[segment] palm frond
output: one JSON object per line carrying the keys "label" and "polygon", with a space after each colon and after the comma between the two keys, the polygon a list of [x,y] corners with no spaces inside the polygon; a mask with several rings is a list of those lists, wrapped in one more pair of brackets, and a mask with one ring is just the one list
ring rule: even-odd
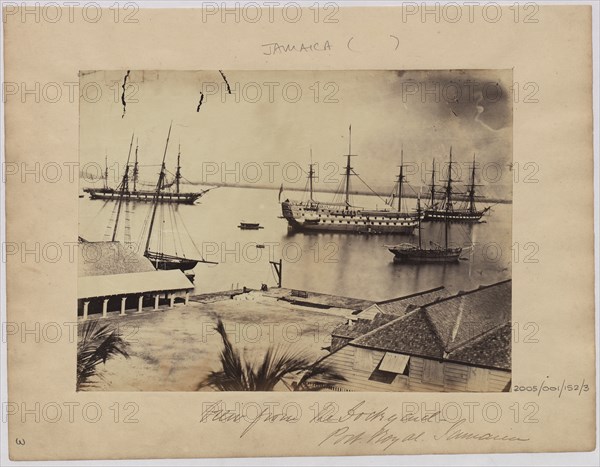
{"label": "palm frond", "polygon": [[100,363],[105,363],[110,359],[119,355],[129,358],[127,350],[128,344],[121,336],[118,329],[113,328],[109,325],[101,325],[96,321],[89,321],[84,323],[81,330],[81,335],[77,347],[77,374],[76,389],[79,390],[88,387],[94,387],[97,383],[97,378],[101,378],[96,369]]}
{"label": "palm frond", "polygon": [[[221,370],[213,371],[198,384],[197,390],[208,387],[221,391],[273,391],[280,382],[290,390],[317,390],[334,387],[335,383],[346,379],[335,371],[331,367],[319,361],[314,364],[305,352],[279,346],[269,347],[258,364],[243,359],[239,351],[234,348],[229,339],[222,321],[219,317],[215,328],[221,337],[224,347],[220,355]],[[299,382],[290,384],[285,379],[290,377],[299,378]],[[311,381],[316,377],[321,381],[316,384]]]}

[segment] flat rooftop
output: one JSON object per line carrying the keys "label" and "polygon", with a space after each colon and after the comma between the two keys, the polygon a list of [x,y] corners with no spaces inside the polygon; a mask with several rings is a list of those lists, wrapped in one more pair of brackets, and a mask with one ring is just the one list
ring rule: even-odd
{"label": "flat rooftop", "polygon": [[[117,357],[100,366],[100,372],[104,378],[93,390],[120,391],[194,391],[201,380],[212,370],[220,370],[219,355],[223,347],[220,336],[214,330],[218,315],[222,319],[232,343],[252,360],[259,359],[270,345],[280,345],[296,350],[303,350],[315,360],[329,353],[322,348],[329,346],[331,339],[331,331],[351,316],[355,308],[313,308],[309,304],[297,305],[277,298],[274,293],[252,292],[240,295],[230,300],[231,291],[220,294],[198,295],[191,298],[188,307],[177,303],[174,308],[161,307],[157,311],[145,308],[141,314],[128,309],[126,317],[111,312],[102,322],[119,327],[124,338],[130,342],[129,352],[130,358]],[[98,315],[90,315],[90,319],[95,319]]]}

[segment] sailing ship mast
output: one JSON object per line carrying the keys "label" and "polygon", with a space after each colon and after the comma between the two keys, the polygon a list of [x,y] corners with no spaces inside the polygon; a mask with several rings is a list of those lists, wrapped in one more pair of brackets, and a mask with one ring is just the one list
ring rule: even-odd
{"label": "sailing ship mast", "polygon": [[144,256],[147,256],[150,250],[149,248],[155,219],[158,205],[158,201],[163,184],[166,170],[165,166],[165,162],[172,125],[172,121],[169,128],[169,129],[162,161],[161,168],[154,196],[152,213],[149,228],[147,240],[146,242]]}
{"label": "sailing ship mast", "polygon": [[475,158],[475,154],[474,153],[473,159],[471,175],[471,182],[468,193],[469,207],[469,211],[474,213],[475,209]]}
{"label": "sailing ship mast", "polygon": [[421,228],[421,210],[420,199],[420,195],[419,193],[417,200],[417,205],[418,225],[418,250],[422,250]]}
{"label": "sailing ship mast", "polygon": [[448,176],[446,188],[445,192],[446,198],[445,205],[446,203],[446,214],[450,210],[452,203],[452,163],[453,165],[452,158],[452,147],[451,145],[450,150]]}
{"label": "sailing ship mast", "polygon": [[138,173],[139,173],[138,168],[138,140],[136,137],[135,161],[133,171],[133,191],[135,192],[137,191],[137,187]]}
{"label": "sailing ship mast", "polygon": [[448,173],[448,178],[446,190],[446,204],[445,208],[446,214],[444,219],[444,223],[445,239],[444,247],[447,252],[448,248],[448,240],[449,218],[449,213],[451,208],[452,182],[452,146],[450,146],[449,166]]}
{"label": "sailing ship mast", "polygon": [[107,159],[107,155],[105,152],[105,164],[104,183],[104,189],[107,190],[108,188],[108,168]]}
{"label": "sailing ship mast", "polygon": [[345,173],[345,202],[346,208],[350,207],[349,199],[350,189],[350,178],[352,170],[350,163],[351,159],[350,158],[354,156],[351,150],[351,124],[349,127],[349,151],[347,155],[347,163]]}
{"label": "sailing ship mast", "polygon": [[177,164],[176,173],[175,177],[176,189],[176,193],[179,194],[180,192],[180,180],[182,176],[181,175],[180,168],[181,170],[180,163],[180,153],[181,155],[180,148],[180,143],[178,147]]}
{"label": "sailing ship mast", "polygon": [[309,175],[308,173],[309,181],[309,199],[312,203],[314,201],[313,198],[313,182],[314,172],[312,158],[312,147],[310,150],[310,154],[311,162],[309,166]]}
{"label": "sailing ship mast", "polygon": [[433,160],[432,170],[432,174],[430,190],[430,207],[433,208],[435,201],[435,186],[436,188],[435,181],[435,157]]}
{"label": "sailing ship mast", "polygon": [[445,233],[444,238],[445,243],[444,244],[444,249],[448,251],[448,238],[449,222],[448,218],[449,208],[449,204],[447,204],[446,207],[446,215],[444,221],[444,229]]}
{"label": "sailing ship mast", "polygon": [[113,232],[112,239],[113,243],[115,241],[118,227],[122,204],[125,191],[128,189],[128,182],[129,164],[134,135],[132,134],[125,171],[121,184],[121,188],[120,191],[116,217]]}
{"label": "sailing ship mast", "polygon": [[402,187],[403,189],[403,181],[405,180],[405,176],[403,174],[403,149],[401,149],[401,164],[399,168],[398,183],[398,199],[397,208],[398,212],[401,212],[401,205],[403,192]]}

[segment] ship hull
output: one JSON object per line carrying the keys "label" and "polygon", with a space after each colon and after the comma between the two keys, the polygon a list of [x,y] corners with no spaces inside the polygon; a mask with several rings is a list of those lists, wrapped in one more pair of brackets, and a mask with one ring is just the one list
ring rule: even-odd
{"label": "ship hull", "polygon": [[83,188],[83,192],[90,194],[93,192],[104,193],[111,193],[115,191],[114,189],[110,188]]}
{"label": "ship hull", "polygon": [[[119,191],[113,190],[98,189],[100,190],[87,189],[86,192],[90,193],[90,199],[113,200],[118,201],[121,196],[123,200],[127,201],[144,202],[153,202],[156,193],[153,191],[144,191],[126,192],[122,194]],[[165,192],[159,194],[158,202],[165,203],[171,203],[192,204],[205,193],[173,193]]]}
{"label": "ship hull", "polygon": [[287,222],[290,229],[294,231],[305,232],[334,232],[364,234],[397,234],[410,235],[418,225],[418,217],[414,215],[399,213],[392,211],[372,211],[358,210],[330,207],[311,207],[303,204],[286,201],[282,203],[282,213]]}
{"label": "ship hull", "polygon": [[150,260],[150,261],[157,270],[172,270],[179,269],[182,271],[188,271],[192,269],[200,262],[197,260],[190,259],[169,255],[151,252],[148,252],[143,255]]}
{"label": "ship hull", "polygon": [[458,262],[463,248],[458,248],[445,250],[441,249],[405,249],[389,248],[389,251],[394,254],[394,262],[401,263],[454,263]]}
{"label": "ship hull", "polygon": [[468,223],[479,222],[486,211],[469,211],[465,210],[461,211],[450,211],[430,209],[426,209],[424,212],[424,221],[437,222],[445,222],[447,220],[454,223]]}
{"label": "ship hull", "polygon": [[261,224],[247,223],[242,223],[237,227],[240,228],[242,230],[258,230],[263,229],[263,227],[259,225]]}

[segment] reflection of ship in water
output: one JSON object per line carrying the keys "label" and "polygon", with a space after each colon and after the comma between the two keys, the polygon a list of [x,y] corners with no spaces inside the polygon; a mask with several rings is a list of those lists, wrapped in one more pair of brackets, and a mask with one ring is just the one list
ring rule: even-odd
{"label": "reflection of ship in water", "polygon": [[368,186],[353,169],[350,164],[351,157],[356,156],[351,153],[351,127],[349,128],[349,151],[344,175],[336,196],[343,197],[342,202],[320,203],[313,198],[313,182],[314,176],[313,163],[309,165],[308,180],[308,187],[309,199],[305,201],[294,201],[286,200],[281,203],[283,217],[287,220],[290,229],[298,231],[320,231],[356,233],[381,233],[412,234],[417,225],[417,215],[402,210],[404,174],[404,167],[402,161],[393,197],[397,197],[397,209],[368,210],[358,207],[352,206],[350,200],[350,177],[355,176]]}
{"label": "reflection of ship in water", "polygon": [[453,183],[457,181],[452,179],[452,148],[450,148],[450,155],[448,171],[448,177],[445,188],[442,192],[443,196],[441,200],[436,200],[435,169],[435,160],[433,164],[431,185],[430,186],[430,196],[429,205],[425,208],[424,215],[424,220],[429,221],[438,221],[442,222],[446,220],[453,222],[478,222],[481,218],[490,208],[476,209],[475,199],[479,197],[475,192],[475,187],[480,185],[475,185],[475,157],[473,159],[470,184],[467,189],[466,198],[458,208],[454,206],[453,194],[454,192]]}
{"label": "reflection of ship in water", "polygon": [[414,263],[448,263],[457,262],[460,258],[463,248],[461,247],[449,247],[448,241],[449,217],[445,217],[444,234],[444,245],[442,246],[430,241],[430,248],[423,248],[422,244],[421,225],[420,215],[421,211],[420,204],[420,198],[417,199],[417,213],[419,214],[418,233],[418,244],[405,243],[387,246],[388,250],[393,253],[395,262]]}
{"label": "reflection of ship in water", "polygon": [[[183,219],[178,212],[177,206],[170,203],[161,203],[160,196],[164,189],[166,174],[165,162],[171,131],[170,126],[167,138],[158,180],[154,193],[150,210],[145,220],[140,234],[139,245],[145,235],[144,256],[149,260],[157,270],[164,270],[179,269],[185,272],[188,277],[193,276],[192,270],[199,262],[217,264],[212,262],[201,259],[188,258],[184,251],[184,245],[181,235],[181,227],[185,230],[187,237],[196,250],[197,254],[201,256],[200,252],[189,233]],[[129,155],[123,178],[117,190],[114,224],[112,231],[112,241],[115,241],[123,211],[123,205],[125,205],[124,235],[126,244],[131,244],[131,238],[128,214],[130,197],[125,196],[128,179]],[[164,248],[167,243],[173,245],[174,253],[167,253]],[[172,235],[172,240],[165,237],[169,231]],[[167,219],[171,224],[166,228]]]}
{"label": "reflection of ship in water", "polygon": [[[83,191],[89,194],[91,199],[116,200],[121,197],[127,200],[142,202],[154,202],[156,193],[155,190],[140,190],[137,186],[139,174],[138,153],[138,145],[136,141],[135,156],[135,160],[132,173],[132,188],[131,190],[128,183],[123,189],[108,187],[108,167],[106,156],[105,161],[104,186],[100,188],[84,188]],[[162,203],[175,203],[192,204],[198,199],[211,189],[203,190],[199,192],[184,192],[180,191],[181,180],[184,178],[181,173],[180,159],[181,153],[179,149],[177,160],[177,167],[173,179],[169,182],[164,182],[157,200]],[[134,135],[132,135],[129,151],[131,153]],[[124,170],[129,171],[129,162]]]}

